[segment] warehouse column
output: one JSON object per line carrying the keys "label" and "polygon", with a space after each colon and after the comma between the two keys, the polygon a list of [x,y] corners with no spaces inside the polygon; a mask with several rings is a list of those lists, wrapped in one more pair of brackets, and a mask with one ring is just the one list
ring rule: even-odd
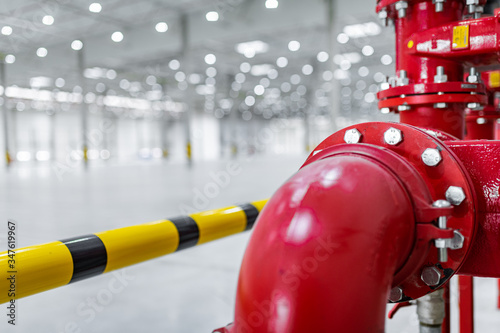
{"label": "warehouse column", "polygon": [[7,103],[7,98],[6,93],[7,87],[5,77],[5,62],[3,58],[0,62],[0,83],[4,88],[4,100],[2,105],[2,109],[4,129],[4,142],[5,152],[6,166],[9,167],[12,161],[9,150],[9,119]]}
{"label": "warehouse column", "polygon": [[[186,90],[186,102],[188,106],[185,111],[185,115],[184,119],[185,123],[186,147],[186,155],[188,163],[191,167],[192,163],[192,152],[191,129],[191,116],[194,108],[194,104],[192,91],[192,87],[188,86]],[[184,69],[187,74],[189,74],[188,67],[188,63],[189,37],[189,20],[187,14],[183,14],[181,17],[181,57],[181,61],[183,61],[185,65]]]}
{"label": "warehouse column", "polygon": [[82,145],[83,159],[85,167],[87,167],[88,159],[87,153],[88,149],[87,130],[88,132],[88,120],[87,109],[84,101],[85,91],[85,79],[84,75],[85,65],[84,52],[84,48],[77,51],[78,63],[78,68],[79,80],[81,88],[82,99],[81,104],[81,115]]}

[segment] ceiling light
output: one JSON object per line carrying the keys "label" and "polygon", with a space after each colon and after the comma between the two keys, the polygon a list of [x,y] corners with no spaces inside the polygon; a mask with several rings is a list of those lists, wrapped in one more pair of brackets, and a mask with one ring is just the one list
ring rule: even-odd
{"label": "ceiling light", "polygon": [[301,46],[300,42],[296,41],[290,41],[288,45],[288,47],[290,51],[294,52],[299,50]]}
{"label": "ceiling light", "polygon": [[217,75],[217,71],[216,68],[212,67],[210,67],[206,69],[206,75],[209,77],[215,77]]}
{"label": "ceiling light", "polygon": [[329,54],[327,52],[323,51],[319,52],[317,56],[317,60],[320,62],[326,62],[329,58]]}
{"label": "ceiling light", "polygon": [[381,32],[381,26],[374,22],[366,22],[368,23],[363,23],[344,26],[343,30],[344,34],[351,38],[360,38],[379,35]]}
{"label": "ceiling light", "polygon": [[348,35],[344,33],[339,33],[337,37],[337,41],[341,44],[345,44],[349,41],[349,37]]}
{"label": "ceiling light", "polygon": [[381,63],[384,65],[389,65],[391,64],[393,60],[391,56],[386,54],[381,57]]}
{"label": "ceiling light", "polygon": [[247,106],[252,106],[254,105],[256,101],[254,97],[252,96],[247,96],[244,101]]}
{"label": "ceiling light", "polygon": [[5,57],[5,63],[10,64],[14,63],[16,59],[14,55],[10,54],[7,54]]}
{"label": "ceiling light", "polygon": [[99,3],[92,3],[91,5],[90,3],[89,10],[90,12],[97,13],[101,12],[102,8],[101,4]]}
{"label": "ceiling light", "polygon": [[54,17],[50,15],[45,15],[44,17],[43,15],[42,22],[45,26],[46,25],[50,26],[51,25],[54,23]]}
{"label": "ceiling light", "polygon": [[281,68],[283,68],[287,66],[288,64],[288,59],[285,57],[279,57],[276,62],[277,66]]}
{"label": "ceiling light", "polygon": [[256,54],[260,54],[265,53],[269,50],[269,46],[268,44],[264,42],[259,40],[254,40],[256,41],[251,41],[237,44],[235,48],[237,52],[243,55],[248,58],[253,58]]}
{"label": "ceiling light", "polygon": [[170,61],[168,65],[171,70],[178,70],[180,67],[180,62],[176,59],[174,59]]}
{"label": "ceiling light", "polygon": [[278,8],[279,4],[277,0],[266,0],[265,4],[266,8],[271,9],[273,9]]}
{"label": "ceiling light", "polygon": [[189,76],[189,83],[194,84],[199,84],[201,81],[201,76],[198,74],[194,73]]}
{"label": "ceiling light", "polygon": [[37,49],[36,54],[39,57],[46,57],[48,53],[48,50],[46,49],[47,48],[41,47]]}
{"label": "ceiling light", "polygon": [[117,31],[113,33],[111,37],[112,41],[117,42],[117,43],[122,41],[124,37],[123,33],[119,32],[121,31]]}
{"label": "ceiling light", "polygon": [[11,28],[13,27],[7,26],[3,26],[1,30],[1,32],[2,34],[7,36],[12,34],[13,29]]}
{"label": "ceiling light", "polygon": [[48,77],[42,76],[38,76],[40,77],[34,77],[30,78],[30,86],[33,88],[37,88],[48,87],[52,85],[52,79]]}
{"label": "ceiling light", "polygon": [[363,55],[368,56],[370,56],[374,54],[374,49],[373,47],[369,45],[365,45],[362,49],[362,51]]}
{"label": "ceiling light", "polygon": [[219,16],[218,12],[214,11],[211,11],[206,14],[206,20],[210,22],[215,22],[219,20]]}
{"label": "ceiling light", "polygon": [[182,72],[180,71],[176,73],[174,77],[175,77],[176,81],[181,82],[183,82],[186,78],[186,76],[184,72]]}
{"label": "ceiling light", "polygon": [[167,31],[168,29],[169,28],[167,23],[165,22],[160,22],[156,24],[155,28],[157,32],[163,33]]}
{"label": "ceiling light", "polygon": [[112,80],[114,80],[117,76],[117,74],[115,70],[111,69],[107,70],[105,75],[107,79]]}
{"label": "ceiling light", "polygon": [[213,54],[207,54],[204,59],[207,64],[212,65],[216,63],[216,56]]}
{"label": "ceiling light", "polygon": [[302,73],[305,75],[311,75],[313,73],[314,69],[312,65],[308,64],[304,65],[302,69]]}
{"label": "ceiling light", "polygon": [[261,85],[258,85],[254,87],[254,93],[259,96],[263,95],[265,92],[265,87]]}
{"label": "ceiling light", "polygon": [[246,73],[250,72],[251,68],[251,65],[247,62],[243,62],[240,66],[240,71],[244,73]]}
{"label": "ceiling light", "polygon": [[57,78],[55,81],[55,86],[59,88],[62,88],[65,84],[65,80],[62,78]]}
{"label": "ceiling light", "polygon": [[80,40],[74,40],[71,44],[71,48],[76,51],[81,50],[83,47],[83,42]]}
{"label": "ceiling light", "polygon": [[273,80],[277,78],[279,74],[277,70],[276,69],[272,69],[268,72],[267,76],[268,74],[269,79]]}
{"label": "ceiling light", "polygon": [[259,65],[253,65],[250,73],[254,76],[263,76],[268,74],[273,68],[274,67],[270,64],[263,64]]}

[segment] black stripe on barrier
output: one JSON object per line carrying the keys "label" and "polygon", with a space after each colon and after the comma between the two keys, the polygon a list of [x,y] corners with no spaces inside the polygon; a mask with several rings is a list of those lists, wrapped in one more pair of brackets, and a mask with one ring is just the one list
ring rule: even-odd
{"label": "black stripe on barrier", "polygon": [[247,222],[246,231],[252,229],[253,226],[259,214],[258,210],[254,205],[250,204],[244,204],[238,206],[244,211],[247,218]]}
{"label": "black stripe on barrier", "polygon": [[178,231],[179,235],[179,244],[176,250],[177,251],[197,245],[199,238],[199,229],[197,224],[194,219],[188,216],[176,217],[178,218],[169,219],[176,227]]}
{"label": "black stripe on barrier", "polygon": [[76,282],[91,277],[102,274],[106,268],[107,262],[107,252],[105,246],[99,237],[95,235],[88,235],[62,240],[60,241],[65,244],[71,253],[73,261],[73,274],[70,283]]}

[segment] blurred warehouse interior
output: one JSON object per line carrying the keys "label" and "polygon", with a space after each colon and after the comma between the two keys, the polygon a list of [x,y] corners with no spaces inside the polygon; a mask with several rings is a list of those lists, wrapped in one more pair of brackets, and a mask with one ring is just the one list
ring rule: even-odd
{"label": "blurred warehouse interior", "polygon": [[383,29],[373,10],[374,1],[292,0],[162,0],[145,2],[108,0],[99,2],[54,0],[46,1],[24,0],[6,3],[2,9],[0,48],[4,58],[1,70],[0,104],[4,111],[1,144],[8,152],[8,158],[17,165],[61,163],[78,166],[88,160],[89,165],[167,159],[171,161],[200,161],[256,154],[299,154],[310,150],[335,130],[356,122],[372,120],[395,120],[394,115],[380,113],[375,102],[378,85],[394,72],[394,43],[391,29]]}

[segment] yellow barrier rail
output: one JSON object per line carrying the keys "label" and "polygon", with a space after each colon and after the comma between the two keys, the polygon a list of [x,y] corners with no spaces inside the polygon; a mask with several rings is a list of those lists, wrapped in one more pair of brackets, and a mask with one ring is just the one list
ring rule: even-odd
{"label": "yellow barrier rail", "polygon": [[[0,252],[0,304],[45,291],[88,278],[195,246],[249,230],[253,227],[255,220],[268,200],[263,200],[242,205],[229,207],[170,219],[157,221],[44,244],[15,249],[15,270],[9,269],[9,252]],[[11,283],[15,284],[15,295],[10,295]]]}

